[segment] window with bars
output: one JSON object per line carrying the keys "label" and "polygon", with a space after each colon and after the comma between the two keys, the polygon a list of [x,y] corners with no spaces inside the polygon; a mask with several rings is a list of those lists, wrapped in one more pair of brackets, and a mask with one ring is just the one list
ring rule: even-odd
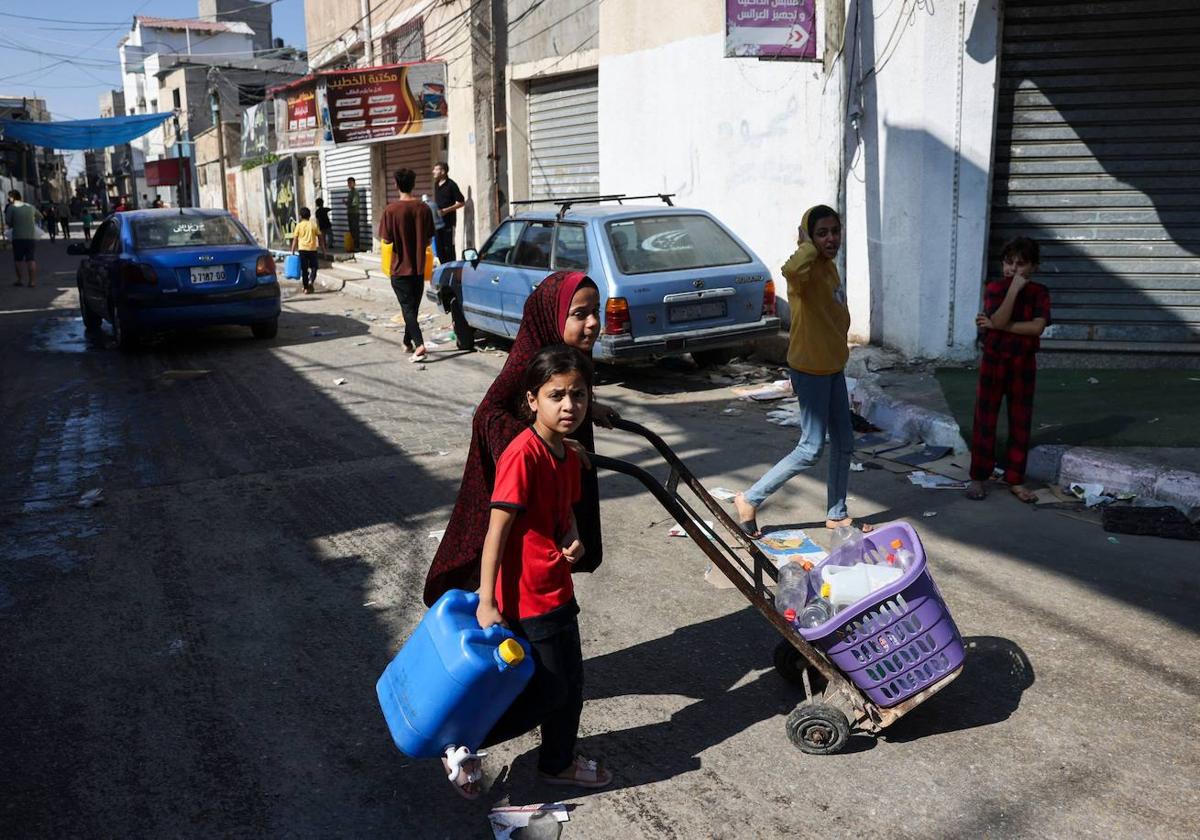
{"label": "window with bars", "polygon": [[384,37],[382,47],[382,56],[384,64],[392,64],[421,61],[425,59],[423,18],[417,17],[403,24],[400,28]]}

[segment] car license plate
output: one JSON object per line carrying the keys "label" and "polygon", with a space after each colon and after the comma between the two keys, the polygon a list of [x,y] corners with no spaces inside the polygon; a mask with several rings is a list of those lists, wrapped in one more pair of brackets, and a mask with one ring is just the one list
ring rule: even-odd
{"label": "car license plate", "polygon": [[676,304],[670,307],[668,315],[670,323],[679,323],[723,317],[727,314],[726,302],[722,300],[682,304]]}
{"label": "car license plate", "polygon": [[223,282],[226,280],[226,272],[224,267],[194,267],[190,269],[190,281],[192,285],[196,285]]}

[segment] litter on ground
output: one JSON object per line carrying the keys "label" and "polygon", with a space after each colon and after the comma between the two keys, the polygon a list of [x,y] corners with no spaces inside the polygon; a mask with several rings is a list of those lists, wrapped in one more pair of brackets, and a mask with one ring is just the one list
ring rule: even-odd
{"label": "litter on ground", "polygon": [[943,489],[962,490],[967,488],[967,482],[923,471],[915,471],[908,474],[909,481],[914,485],[928,489]]}
{"label": "litter on ground", "polygon": [[104,492],[102,488],[96,488],[85,492],[76,503],[75,507],[87,509],[101,504],[105,501],[103,496]]}
{"label": "litter on ground", "polygon": [[517,830],[521,828],[520,837],[558,837],[561,830],[561,824],[569,821],[568,805],[561,803],[548,803],[523,806],[510,806],[494,808],[487,816],[496,840],[509,840]]}
{"label": "litter on ground", "polygon": [[732,502],[736,495],[736,492],[723,487],[719,487],[709,489],[709,494],[723,502]]}
{"label": "litter on ground", "polygon": [[432,539],[436,540],[440,542],[446,533],[446,529],[442,529],[440,530],[432,530],[428,532],[428,537]]}
{"label": "litter on ground", "polygon": [[937,511],[924,511],[922,515],[923,517],[928,518],[937,517]]}
{"label": "litter on ground", "polygon": [[338,386],[345,384],[348,381],[344,378],[338,378],[334,380],[334,384]]}
{"label": "litter on ground", "polygon": [[732,389],[735,394],[745,399],[756,401],[771,401],[785,398],[794,395],[790,379],[781,379],[764,386],[759,385],[753,386],[745,386]]}
{"label": "litter on ground", "polygon": [[850,471],[855,472],[862,472],[866,470],[864,464],[856,461],[852,461],[850,465]]}

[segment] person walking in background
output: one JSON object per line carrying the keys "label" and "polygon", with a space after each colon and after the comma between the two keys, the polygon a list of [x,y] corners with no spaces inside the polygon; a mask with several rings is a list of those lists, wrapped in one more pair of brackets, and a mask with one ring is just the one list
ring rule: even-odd
{"label": "person walking in background", "polygon": [[[848,481],[854,442],[848,392],[843,370],[849,356],[847,340],[850,317],[834,261],[841,246],[842,222],[834,209],[820,204],[806,212],[801,222],[799,248],[782,268],[792,315],[787,358],[791,382],[800,406],[801,436],[799,443],[746,492],[737,494],[734,500],[741,528],[755,540],[762,535],[756,520],[757,509],[790,478],[814,466],[822,454],[828,432],[830,447],[827,482],[826,528],[831,530],[853,524],[847,510]],[[861,525],[863,531],[873,530],[870,525]]]}
{"label": "person walking in background", "polygon": [[300,220],[295,227],[292,242],[292,253],[299,253],[301,264],[303,294],[312,294],[318,269],[318,249],[326,247],[324,237],[316,223],[311,220],[311,210],[307,207],[302,207],[299,212]]}
{"label": "person walking in background", "polygon": [[57,237],[58,223],[57,215],[53,204],[47,204],[42,214],[42,219],[44,220],[47,232],[51,241],[55,241]]}
{"label": "person walking in background", "polygon": [[347,193],[343,200],[347,220],[348,228],[352,238],[352,250],[356,252],[360,250],[359,238],[360,234],[360,221],[361,197],[356,188],[355,178],[351,177],[347,179]]}
{"label": "person walking in background", "polygon": [[91,228],[93,221],[93,216],[90,206],[85,206],[82,210],[81,217],[83,233],[85,244],[90,244],[91,240]]}
{"label": "person walking in background", "polygon": [[151,205],[152,208],[156,209],[160,209],[164,207],[164,203],[162,197],[158,195],[156,195]]}
{"label": "person walking in background", "polygon": [[444,161],[439,161],[433,166],[434,192],[434,199],[441,217],[442,225],[435,235],[435,245],[438,261],[442,264],[456,260],[456,230],[457,210],[464,207],[465,199],[458,186],[448,175],[448,164]]}
{"label": "person walking in background", "polygon": [[315,217],[317,226],[323,238],[323,250],[328,253],[332,240],[333,228],[329,208],[325,207],[324,199],[319,197],[315,201],[316,206]]}
{"label": "person walking in background", "polygon": [[128,202],[129,200],[127,195],[121,193],[116,204],[112,209],[113,213],[126,211],[130,209]]}
{"label": "person walking in background", "polygon": [[34,287],[36,283],[36,269],[35,252],[37,220],[42,216],[36,208],[23,202],[21,193],[15,189],[7,193],[12,202],[5,208],[5,221],[11,232],[16,279],[13,285],[21,286],[21,264],[26,266],[29,287]]}
{"label": "person walking in background", "polygon": [[58,216],[64,239],[70,239],[70,220],[71,218],[69,206],[65,203],[61,203],[58,207]]}
{"label": "person walking in background", "polygon": [[987,494],[985,482],[991,477],[996,465],[996,432],[1001,400],[1007,402],[1008,442],[1005,455],[1004,478],[1014,496],[1026,504],[1035,501],[1035,494],[1023,486],[1031,433],[1033,399],[1036,381],[1036,355],[1040,347],[1040,336],[1051,320],[1049,292],[1044,285],[1029,280],[1039,267],[1040,252],[1037,242],[1027,237],[1017,237],[1006,244],[1002,252],[1003,278],[985,284],[983,311],[976,319],[977,327],[983,331],[983,353],[980,365],[972,440],[971,481],[966,494],[971,500],[982,500]]}
{"label": "person walking in background", "polygon": [[423,292],[426,249],[434,230],[432,211],[425,203],[411,195],[416,183],[416,172],[406,168],[395,172],[395,181],[400,194],[399,199],[387,205],[378,226],[378,235],[384,242],[393,244],[391,264],[386,268],[402,311],[405,326],[403,340],[406,352],[413,353],[410,362],[420,362],[426,359],[426,349],[418,321],[419,307]]}

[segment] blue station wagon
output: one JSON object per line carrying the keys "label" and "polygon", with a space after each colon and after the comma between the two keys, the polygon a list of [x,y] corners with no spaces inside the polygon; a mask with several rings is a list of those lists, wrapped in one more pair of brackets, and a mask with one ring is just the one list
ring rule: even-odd
{"label": "blue station wagon", "polygon": [[668,206],[581,206],[523,212],[502,222],[479,251],[465,250],[462,261],[439,268],[430,295],[436,295],[436,285],[460,279],[462,311],[470,327],[500,336],[516,336],[526,298],[549,273],[559,270],[584,270],[597,284],[601,297],[602,333],[593,350],[593,357],[608,362],[690,352],[699,364],[727,361],[737,345],[778,332],[781,323],[775,312],[775,288],[766,265],[737,237],[706,211]]}
{"label": "blue station wagon", "polygon": [[77,270],[80,309],[86,329],[97,329],[103,320],[110,320],[118,348],[131,349],[141,334],[158,330],[224,324],[250,326],[256,338],[273,338],[277,332],[281,303],[275,263],[267,250],[259,246],[245,227],[225,210],[186,208],[133,211],[114,213],[102,222],[89,245],[71,244],[67,253],[84,256]]}

